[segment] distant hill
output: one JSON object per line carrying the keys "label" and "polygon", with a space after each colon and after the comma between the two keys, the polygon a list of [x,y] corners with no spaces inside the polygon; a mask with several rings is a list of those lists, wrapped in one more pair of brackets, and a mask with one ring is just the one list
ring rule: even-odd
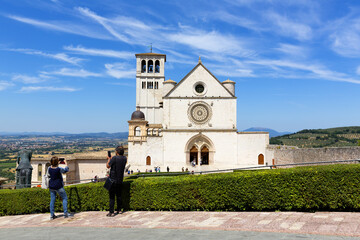
{"label": "distant hill", "polygon": [[305,129],[300,131],[296,133],[290,134],[274,137],[270,139],[270,144],[285,145],[292,146],[296,146],[302,148],[310,148],[333,147],[358,146],[360,146],[360,126],[354,126],[352,127],[343,127],[324,129]]}
{"label": "distant hill", "polygon": [[267,128],[255,127],[251,127],[253,128],[250,128],[242,131],[247,132],[258,132],[260,131],[265,132],[269,132],[269,136],[270,138],[279,136],[293,133],[291,132],[278,132],[275,130]]}
{"label": "distant hill", "polygon": [[74,134],[70,133],[54,132],[0,132],[0,136],[30,136],[28,137],[35,136],[39,137],[58,136],[62,136],[66,139],[70,139],[75,138],[79,139],[80,138],[94,138],[99,139],[97,138],[116,139],[127,139],[128,137],[128,132],[108,133],[104,132],[96,133],[86,133]]}
{"label": "distant hill", "polygon": [[0,136],[30,136],[28,135],[37,136],[42,136],[59,135],[67,135],[67,133],[59,132],[0,132]]}

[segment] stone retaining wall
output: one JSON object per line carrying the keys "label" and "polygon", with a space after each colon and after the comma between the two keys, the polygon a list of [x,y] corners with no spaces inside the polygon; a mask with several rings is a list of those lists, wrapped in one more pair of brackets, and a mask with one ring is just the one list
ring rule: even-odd
{"label": "stone retaining wall", "polygon": [[[268,148],[271,158],[275,160],[275,164],[303,163],[310,162],[320,162],[340,160],[349,160],[360,159],[360,147],[342,147],[320,148],[303,148],[278,146],[270,145]],[[268,162],[268,164],[272,164],[272,162]]]}

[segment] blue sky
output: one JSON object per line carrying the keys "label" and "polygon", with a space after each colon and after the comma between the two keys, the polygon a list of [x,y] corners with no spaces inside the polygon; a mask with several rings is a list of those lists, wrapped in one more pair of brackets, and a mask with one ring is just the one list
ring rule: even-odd
{"label": "blue sky", "polygon": [[109,0],[96,1],[80,0],[76,1],[50,0],[1,0],[0,21],[0,131],[16,132],[29,131],[52,132],[114,132],[127,131],[127,122],[135,108],[135,53],[149,52],[149,46],[152,42],[154,52],[166,54],[165,76],[179,82],[197,63],[199,55],[204,65],[221,81],[229,78],[236,82],[236,94],[238,98],[237,128],[241,130],[252,127],[266,127],[281,131],[296,131],[308,128],[323,128],[360,125],[360,1],[300,0],[293,1],[277,0],[167,1],[158,0],[146,1],[131,1]]}

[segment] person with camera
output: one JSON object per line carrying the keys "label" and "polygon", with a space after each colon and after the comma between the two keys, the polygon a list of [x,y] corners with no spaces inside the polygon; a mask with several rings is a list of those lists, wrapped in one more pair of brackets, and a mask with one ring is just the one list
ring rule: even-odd
{"label": "person with camera", "polygon": [[64,160],[60,163],[65,165],[65,168],[59,167],[59,158],[55,156],[51,158],[50,162],[51,166],[49,167],[48,172],[50,176],[49,184],[50,196],[51,200],[50,201],[50,215],[51,213],[50,219],[52,220],[58,217],[55,214],[55,206],[56,194],[57,194],[61,197],[63,205],[64,217],[67,218],[70,216],[67,209],[67,199],[68,201],[67,195],[64,188],[64,184],[62,174],[68,172],[69,170],[66,160]]}
{"label": "person with camera", "polygon": [[119,214],[121,210],[121,198],[122,186],[125,168],[127,162],[127,158],[124,155],[124,149],[122,146],[118,146],[115,150],[116,156],[115,156],[111,158],[111,156],[108,152],[108,160],[106,164],[106,167],[110,169],[110,176],[109,176],[113,183],[109,191],[109,213],[105,216],[111,217],[115,216],[114,209],[115,200],[115,196],[116,196],[117,202],[117,213],[115,214]]}

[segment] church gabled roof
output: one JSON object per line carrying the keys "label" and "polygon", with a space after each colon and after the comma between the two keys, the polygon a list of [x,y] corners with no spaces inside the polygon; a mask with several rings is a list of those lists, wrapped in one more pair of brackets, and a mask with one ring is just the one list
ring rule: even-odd
{"label": "church gabled roof", "polygon": [[184,81],[200,66],[202,66],[221,86],[223,88],[233,97],[237,97],[229,91],[209,70],[204,66],[200,60],[199,59],[199,63],[183,78],[168,94],[163,98],[169,97]]}

